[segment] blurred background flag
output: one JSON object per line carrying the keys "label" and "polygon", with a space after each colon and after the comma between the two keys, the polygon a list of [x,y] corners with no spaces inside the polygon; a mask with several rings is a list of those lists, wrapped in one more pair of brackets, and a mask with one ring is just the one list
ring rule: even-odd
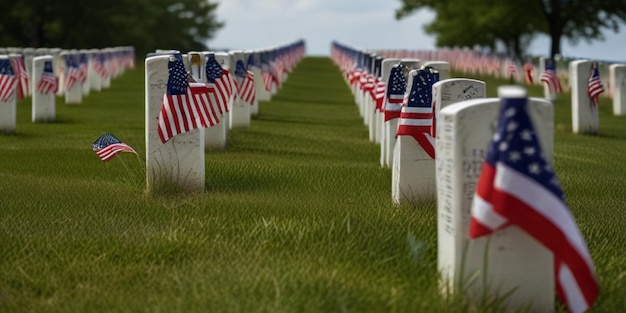
{"label": "blurred background flag", "polygon": [[24,60],[22,56],[18,56],[13,58],[14,64],[14,69],[15,75],[18,80],[17,89],[17,99],[24,99],[30,93],[28,88],[29,84],[28,73],[25,66]]}
{"label": "blurred background flag", "polygon": [[2,58],[0,61],[0,101],[5,102],[9,101],[13,95],[15,91],[17,83],[16,77],[11,65],[10,59],[6,58]]}
{"label": "blurred background flag", "polygon": [[99,156],[103,162],[107,162],[121,152],[130,152],[136,154],[136,152],[133,148],[126,144],[122,142],[117,138],[113,135],[109,133],[106,133],[101,136],[92,144],[93,150]]}
{"label": "blurred background flag", "polygon": [[52,66],[52,61],[46,61],[44,64],[44,69],[35,89],[39,92],[43,94],[56,93],[58,88],[58,78],[54,74]]}
{"label": "blurred background flag", "polygon": [[588,83],[588,96],[589,94],[591,104],[593,108],[598,108],[599,102],[599,95],[604,92],[604,88],[600,78],[599,72],[598,68],[597,63],[594,63],[592,67],[591,74]]}

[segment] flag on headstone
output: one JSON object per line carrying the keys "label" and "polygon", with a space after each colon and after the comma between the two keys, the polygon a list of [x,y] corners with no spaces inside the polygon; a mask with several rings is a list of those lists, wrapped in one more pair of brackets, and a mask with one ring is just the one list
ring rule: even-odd
{"label": "flag on headstone", "polygon": [[128,152],[136,154],[136,152],[133,148],[126,144],[122,142],[117,138],[113,135],[109,133],[106,133],[101,136],[92,144],[93,150],[103,162],[107,162],[121,152]]}
{"label": "flag on headstone", "polygon": [[526,62],[523,67],[524,72],[525,82],[526,84],[531,85],[533,84],[533,69],[534,69],[533,65],[531,61]]}
{"label": "flag on headstone", "polygon": [[527,97],[503,99],[501,106],[497,129],[490,144],[477,185],[472,206],[469,236],[474,238],[490,234],[510,225],[519,227],[552,252],[554,257],[557,292],[560,298],[572,312],[581,313],[591,307],[598,296],[599,288],[594,272],[594,267],[585,242],[567,206],[558,180],[553,168],[543,157],[543,153],[527,111]]}
{"label": "flag on headstone", "polygon": [[18,82],[12,67],[11,64],[10,59],[6,58],[2,58],[0,61],[0,101],[4,102],[8,102],[14,94]]}
{"label": "flag on headstone", "polygon": [[208,55],[205,68],[206,74],[207,82],[214,85],[216,91],[215,96],[218,105],[219,113],[222,114],[229,111],[228,105],[233,91],[232,80],[229,70],[223,68],[216,59],[214,55]]}
{"label": "flag on headstone", "polygon": [[52,66],[52,61],[47,60],[44,64],[44,68],[41,76],[37,84],[36,89],[39,92],[43,94],[56,93],[58,88],[58,78],[54,74]]}
{"label": "flag on headstone", "polygon": [[551,92],[559,94],[562,93],[562,88],[559,77],[556,73],[556,70],[554,66],[548,62],[545,69],[540,77],[540,81],[548,85],[548,87]]}
{"label": "flag on headstone", "polygon": [[83,84],[87,81],[88,75],[88,61],[87,54],[83,53],[81,53],[78,58],[78,73],[77,78],[80,83]]}
{"label": "flag on headstone", "polygon": [[23,57],[21,56],[17,56],[13,58],[15,75],[18,80],[17,89],[17,99],[24,99],[29,93],[28,88],[29,84],[28,73],[26,70]]}
{"label": "flag on headstone", "polygon": [[109,73],[105,63],[105,58],[104,53],[100,52],[95,54],[92,60],[93,64],[94,71],[96,72],[101,79],[105,79],[108,77]]}
{"label": "flag on headstone", "polygon": [[237,94],[238,98],[251,105],[253,105],[255,100],[256,94],[256,90],[254,84],[254,74],[250,71],[246,69],[242,61],[238,60],[236,64],[235,74],[238,78],[237,79]]}
{"label": "flag on headstone", "polygon": [[75,59],[73,55],[68,55],[65,57],[66,67],[66,76],[65,80],[66,82],[65,86],[65,90],[71,90],[75,83],[79,82],[80,84],[80,79],[79,66]]}
{"label": "flag on headstone", "polygon": [[399,118],[406,89],[407,81],[404,72],[404,65],[398,64],[392,67],[388,80],[385,100],[384,113],[384,120],[387,121],[395,118]]}
{"label": "flag on headstone", "polygon": [[383,106],[385,98],[386,88],[386,83],[379,78],[375,78],[375,86],[371,93],[371,96],[375,103],[375,111],[379,112],[383,112],[384,110],[384,106]]}
{"label": "flag on headstone", "polygon": [[508,77],[513,79],[517,78],[517,67],[516,63],[513,60],[509,60],[508,62],[507,71]]}
{"label": "flag on headstone", "polygon": [[405,95],[407,99],[406,105],[402,107],[396,136],[412,136],[429,156],[434,159],[435,155],[435,138],[432,137],[431,132],[432,121],[434,117],[432,106],[432,87],[439,79],[439,73],[428,69],[420,69],[414,77],[412,85]]}
{"label": "flag on headstone", "polygon": [[174,54],[168,63],[169,74],[166,91],[163,97],[162,105],[158,119],[158,134],[163,144],[174,136],[195,129],[202,127],[206,128],[219,123],[218,109],[214,108],[210,99],[210,93],[215,93],[215,88],[201,83],[190,83],[180,54]]}
{"label": "flag on headstone", "polygon": [[590,99],[591,104],[593,108],[598,108],[599,104],[599,95],[604,92],[604,88],[600,78],[598,67],[595,62],[592,67],[590,78],[589,77],[587,92]]}

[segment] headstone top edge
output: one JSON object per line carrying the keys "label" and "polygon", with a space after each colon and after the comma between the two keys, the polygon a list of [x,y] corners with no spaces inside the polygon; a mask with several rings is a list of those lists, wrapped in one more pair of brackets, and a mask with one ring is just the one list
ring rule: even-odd
{"label": "headstone top edge", "polygon": [[440,115],[453,115],[468,108],[478,104],[487,103],[500,103],[500,98],[479,98],[475,99],[471,99],[458,102],[445,107],[440,110]]}
{"label": "headstone top edge", "polygon": [[499,97],[504,98],[526,98],[527,96],[527,91],[524,87],[513,85],[502,85],[504,86],[499,86],[497,89],[497,93]]}

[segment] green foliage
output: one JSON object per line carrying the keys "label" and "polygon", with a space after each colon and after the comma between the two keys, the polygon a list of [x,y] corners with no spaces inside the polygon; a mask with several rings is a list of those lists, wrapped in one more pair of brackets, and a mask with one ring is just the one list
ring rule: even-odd
{"label": "green foliage", "polygon": [[69,49],[92,48],[100,48],[112,46],[134,46],[140,55],[159,49],[175,49],[183,51],[206,50],[205,41],[224,25],[216,19],[215,12],[218,4],[200,0],[112,0],[104,1],[88,0],[78,1],[64,0],[46,1],[17,0],[0,2],[0,11],[4,13],[0,23],[0,46],[60,47]]}
{"label": "green foliage", "polygon": [[506,45],[508,55],[520,58],[524,56],[525,50],[535,34],[547,34],[552,40],[550,56],[560,53],[561,37],[572,41],[602,39],[602,30],[618,31],[620,23],[626,22],[626,1],[602,0],[598,1],[576,0],[563,1],[559,0],[515,0],[509,1],[489,0],[449,1],[419,0],[402,0],[402,7],[396,10],[396,18],[400,19],[419,9],[427,8],[435,11],[438,17],[424,28],[427,32],[437,37],[437,47],[484,47],[492,49],[499,43]]}
{"label": "green foliage", "polygon": [[[232,129],[226,150],[206,153],[206,191],[201,194],[145,194],[145,167],[142,158],[125,152],[103,165],[89,145],[104,132],[110,132],[142,154],[145,150],[144,125],[144,70],[140,67],[113,81],[110,89],[92,93],[79,105],[68,106],[57,96],[57,123],[31,124],[30,101],[19,101],[16,134],[0,136],[0,293],[0,312],[499,312],[497,298],[481,307],[472,307],[461,296],[443,297],[439,294],[437,267],[436,205],[434,201],[399,207],[391,205],[391,170],[379,168],[379,146],[371,143],[348,88],[328,58],[305,58],[271,102],[260,102],[260,112],[248,129]],[[609,100],[601,98],[600,136],[572,135],[568,93],[555,102],[555,165],[569,204],[588,243],[601,284],[602,294],[593,312],[619,312],[626,304],[623,249],[626,172],[626,136],[624,118],[611,116]],[[475,77],[486,80],[489,96],[495,95],[496,87],[507,82],[487,77]],[[542,95],[539,86],[528,89],[532,96]]]}

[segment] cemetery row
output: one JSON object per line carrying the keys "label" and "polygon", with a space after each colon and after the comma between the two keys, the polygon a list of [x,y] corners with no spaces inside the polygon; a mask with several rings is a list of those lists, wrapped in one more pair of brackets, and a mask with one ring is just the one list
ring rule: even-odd
{"label": "cemetery row", "polygon": [[258,114],[259,101],[269,101],[287,79],[289,74],[305,54],[305,42],[298,41],[287,45],[255,50],[220,52],[208,51],[192,51],[185,53],[176,50],[158,51],[148,54],[145,60],[145,79],[146,97],[145,108],[146,172],[147,190],[152,192],[167,189],[203,192],[205,188],[205,151],[225,149],[228,141],[228,130],[235,128],[250,128],[251,117]]}
{"label": "cemetery row", "polygon": [[[370,141],[380,144],[380,165],[392,170],[392,201],[397,204],[436,199],[438,224],[438,266],[442,279],[442,293],[459,292],[458,286],[469,286],[461,288],[465,296],[477,304],[483,295],[497,296],[512,291],[504,305],[511,309],[530,308],[534,312],[553,312],[555,290],[571,312],[583,312],[592,306],[599,293],[592,262],[585,242],[567,206],[552,166],[554,125],[552,100],[555,92],[553,81],[544,81],[546,98],[528,98],[526,90],[520,85],[498,87],[498,98],[486,98],[485,82],[473,79],[449,77],[451,69],[469,73],[497,74],[506,60],[477,61],[473,52],[412,53],[387,51],[365,51],[334,42],[330,56],[344,74],[369,133]],[[587,60],[570,62],[569,80],[572,95],[573,129],[574,133],[595,134],[598,130],[598,96],[602,86],[595,63]],[[617,65],[612,67],[619,80],[614,86],[614,99],[624,113],[626,65]],[[482,278],[472,281],[473,274]]]}
{"label": "cemetery row", "polygon": [[109,88],[111,84],[111,80],[121,75],[125,71],[134,67],[135,56],[133,47],[124,46],[100,49],[66,50],[58,48],[0,48],[0,131],[6,133],[12,133],[16,131],[16,101],[31,97],[32,103],[32,123],[54,122],[56,117],[56,96],[64,96],[66,105],[74,105],[81,104],[83,97],[88,96],[91,91],[99,91]]}

